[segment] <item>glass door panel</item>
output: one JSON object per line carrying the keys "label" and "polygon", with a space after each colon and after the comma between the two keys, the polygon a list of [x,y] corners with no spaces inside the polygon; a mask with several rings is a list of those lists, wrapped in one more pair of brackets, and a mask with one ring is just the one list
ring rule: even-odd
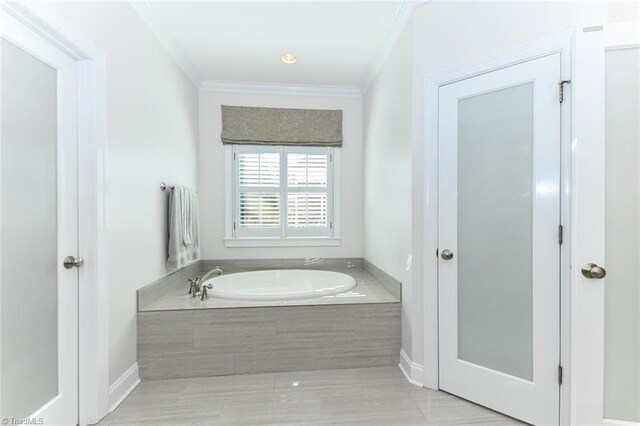
{"label": "glass door panel", "polygon": [[459,100],[458,117],[458,357],[463,360],[528,380],[533,379],[533,311],[532,292],[533,172],[533,83],[527,83]]}
{"label": "glass door panel", "polygon": [[605,287],[604,383],[604,418],[640,423],[640,281],[638,271],[640,263],[640,48],[625,48],[605,51],[605,261],[607,273]]}
{"label": "glass door panel", "polygon": [[57,74],[56,70],[12,43],[2,39],[2,103],[1,210],[2,354],[2,417],[26,418],[58,394],[58,295],[57,140]]}

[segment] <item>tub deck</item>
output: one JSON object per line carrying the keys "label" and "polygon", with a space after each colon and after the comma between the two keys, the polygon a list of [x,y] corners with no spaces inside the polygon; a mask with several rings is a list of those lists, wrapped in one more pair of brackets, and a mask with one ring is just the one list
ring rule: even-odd
{"label": "tub deck", "polygon": [[280,300],[239,300],[218,298],[211,296],[207,301],[202,301],[198,298],[194,298],[187,294],[188,285],[178,283],[154,300],[139,306],[139,312],[147,312],[173,310],[202,309],[257,307],[282,306],[303,306],[326,305],[385,303],[397,303],[401,300],[394,295],[369,272],[361,269],[348,271],[342,270],[338,271],[353,276],[356,281],[356,287],[349,291],[335,295],[302,299]]}

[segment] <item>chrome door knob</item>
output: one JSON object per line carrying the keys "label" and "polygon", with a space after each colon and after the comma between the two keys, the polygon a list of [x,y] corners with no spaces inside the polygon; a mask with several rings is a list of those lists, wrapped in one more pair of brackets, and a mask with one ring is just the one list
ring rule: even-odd
{"label": "chrome door knob", "polygon": [[74,267],[79,268],[83,266],[84,262],[83,258],[81,257],[66,256],[63,261],[63,265],[66,269],[70,269]]}
{"label": "chrome door knob", "polygon": [[447,249],[446,249],[442,251],[441,256],[444,260],[451,260],[454,256],[453,252],[451,250]]}
{"label": "chrome door knob", "polygon": [[591,279],[603,279],[606,275],[606,270],[596,264],[592,263],[588,263],[583,266],[581,271],[584,277]]}

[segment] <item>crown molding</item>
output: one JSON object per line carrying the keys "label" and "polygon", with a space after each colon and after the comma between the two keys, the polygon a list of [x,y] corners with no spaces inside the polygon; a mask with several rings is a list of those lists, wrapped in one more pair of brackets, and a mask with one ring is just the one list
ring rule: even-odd
{"label": "crown molding", "polygon": [[359,88],[355,86],[335,86],[313,85],[297,85],[278,83],[269,83],[234,81],[212,80],[206,80],[201,82],[199,87],[201,91],[210,92],[258,94],[283,95],[320,96],[350,97],[361,98],[362,96]]}
{"label": "crown molding", "polygon": [[431,0],[405,0],[400,2],[389,25],[386,30],[383,39],[362,78],[359,87],[353,86],[334,86],[249,82],[213,80],[202,80],[194,65],[183,52],[165,28],[160,17],[153,8],[150,0],[134,0],[129,3],[145,24],[189,78],[201,91],[242,93],[320,96],[362,97],[373,81],[385,62],[415,8],[429,2]]}
{"label": "crown molding", "polygon": [[153,8],[150,1],[146,0],[138,0],[134,1],[130,1],[131,6],[169,54],[176,62],[197,88],[199,86],[201,79],[194,65],[187,57],[165,28],[160,17]]}
{"label": "crown molding", "polygon": [[363,76],[360,85],[360,92],[364,95],[374,80],[393,48],[400,34],[409,20],[414,9],[425,4],[431,0],[406,0],[400,2],[392,19],[386,30],[385,34],[381,43],[378,47],[374,56]]}

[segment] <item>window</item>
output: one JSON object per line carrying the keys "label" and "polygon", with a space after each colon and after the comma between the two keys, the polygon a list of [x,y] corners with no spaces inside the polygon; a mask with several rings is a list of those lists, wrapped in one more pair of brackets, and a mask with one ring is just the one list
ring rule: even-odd
{"label": "window", "polygon": [[261,146],[234,145],[232,149],[233,155],[233,220],[232,239],[299,239],[312,238],[316,240],[334,238],[333,208],[334,182],[334,148],[317,147]]}

